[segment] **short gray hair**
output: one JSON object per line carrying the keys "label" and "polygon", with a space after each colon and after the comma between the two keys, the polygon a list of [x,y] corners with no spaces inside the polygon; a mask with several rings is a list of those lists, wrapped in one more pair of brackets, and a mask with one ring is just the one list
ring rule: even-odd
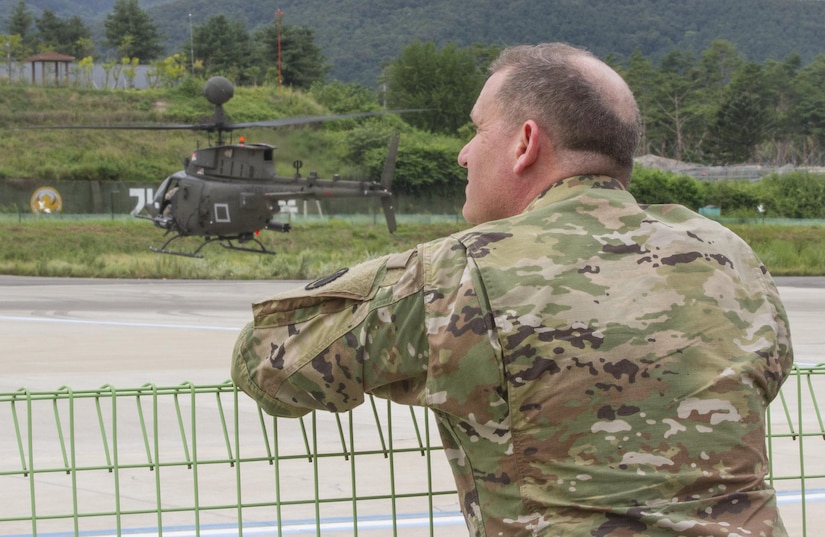
{"label": "short gray hair", "polygon": [[496,100],[506,120],[515,126],[531,118],[543,129],[552,135],[561,148],[595,153],[607,156],[622,168],[632,169],[633,160],[641,135],[641,121],[637,105],[631,91],[623,81],[619,87],[608,86],[586,69],[587,60],[600,61],[588,51],[561,43],[549,43],[533,46],[518,46],[505,49],[490,66],[490,73],[507,70],[507,77],[496,96]]}

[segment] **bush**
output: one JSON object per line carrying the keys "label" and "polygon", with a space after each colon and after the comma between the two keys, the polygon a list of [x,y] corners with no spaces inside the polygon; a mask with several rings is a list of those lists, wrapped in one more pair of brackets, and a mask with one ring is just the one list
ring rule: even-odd
{"label": "bush", "polygon": [[441,197],[450,197],[463,193],[466,180],[466,173],[457,163],[457,156],[462,144],[453,138],[429,135],[406,136],[399,150],[394,186],[394,190],[400,193],[424,197],[436,196]]}
{"label": "bush", "polygon": [[678,175],[661,170],[636,167],[628,189],[641,204],[665,204],[676,203],[697,210],[706,204],[706,191],[698,181],[686,175]]}
{"label": "bush", "polygon": [[707,182],[707,203],[720,208],[729,216],[733,214],[745,217],[758,215],[757,208],[762,202],[762,196],[759,183],[742,180],[735,181],[731,180]]}
{"label": "bush", "polygon": [[[755,182],[743,180],[700,181],[685,175],[679,175],[661,170],[636,167],[629,189],[640,204],[678,203],[695,210],[708,204],[721,208],[724,216],[754,217],[767,216],[777,218],[812,219],[825,218],[825,175],[802,172],[794,172],[780,175],[773,174]],[[757,209],[761,206],[763,211]]]}
{"label": "bush", "polygon": [[761,181],[763,192],[762,202],[770,215],[775,217],[792,218],[804,218],[808,219],[825,218],[825,176],[813,174],[806,172],[794,172],[780,175],[772,174]]}

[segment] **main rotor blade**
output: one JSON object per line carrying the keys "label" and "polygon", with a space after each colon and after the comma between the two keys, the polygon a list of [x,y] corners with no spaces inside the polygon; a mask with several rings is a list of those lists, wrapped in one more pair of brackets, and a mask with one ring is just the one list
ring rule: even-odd
{"label": "main rotor blade", "polygon": [[20,126],[13,128],[24,130],[32,130],[36,129],[45,130],[63,130],[76,129],[99,130],[192,130],[213,131],[219,128],[216,124],[205,124],[201,125],[193,124],[156,124],[130,125],[114,124],[112,125],[42,125]]}
{"label": "main rotor blade", "polygon": [[333,121],[343,119],[378,116],[380,115],[409,113],[422,111],[415,109],[408,109],[404,110],[390,110],[356,113],[343,114],[320,116],[311,116],[295,118],[286,118],[253,122],[229,123],[222,126],[223,130],[232,130],[241,128],[262,127],[277,127],[298,125]]}
{"label": "main rotor blade", "polygon": [[35,125],[15,127],[22,130],[39,129],[45,130],[64,129],[128,130],[185,130],[215,132],[229,132],[237,129],[261,127],[279,127],[328,122],[342,119],[417,112],[422,111],[415,109],[407,110],[389,110],[357,113],[277,119],[252,122],[226,123],[221,122],[198,124],[132,124],[84,125]]}

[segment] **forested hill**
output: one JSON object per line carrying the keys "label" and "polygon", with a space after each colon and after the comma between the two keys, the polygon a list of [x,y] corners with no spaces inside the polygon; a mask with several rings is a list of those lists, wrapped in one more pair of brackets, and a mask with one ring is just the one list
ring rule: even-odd
{"label": "forested hill", "polygon": [[[768,58],[783,59],[792,52],[798,52],[806,63],[825,49],[825,1],[774,0],[474,0],[470,3],[447,0],[261,0],[254,2],[247,0],[141,0],[140,4],[154,19],[162,34],[168,36],[167,53],[184,50],[189,36],[189,14],[193,24],[199,24],[218,14],[245,21],[251,29],[275,22],[275,11],[281,9],[283,25],[312,27],[315,31],[316,41],[332,65],[331,77],[345,81],[357,81],[374,87],[383,63],[395,58],[404,45],[415,40],[431,40],[440,45],[450,42],[463,46],[475,43],[502,45],[546,41],[564,41],[587,47],[601,56],[610,54],[619,59],[626,58],[635,48],[654,60],[675,48],[699,53],[714,39],[727,39],[749,60],[761,62]],[[32,0],[26,2],[34,12],[47,8],[62,16],[90,14],[89,24],[98,26],[112,8],[115,0]],[[5,18],[18,0],[0,0],[0,17]]]}
{"label": "forested hill", "polygon": [[825,1],[757,0],[476,0],[472,2],[456,2],[452,0],[403,1],[395,0],[338,0],[277,0],[286,23],[315,26],[317,40],[334,65],[333,75],[342,79],[366,74],[368,79],[377,76],[382,61],[393,58],[404,44],[412,40],[433,40],[440,45],[452,41],[458,44],[513,44],[546,41],[564,41],[586,47],[600,55],[613,54],[622,59],[638,48],[646,56],[659,57],[676,48],[701,52],[712,40],[722,38],[730,41],[749,59],[760,62],[766,58],[784,59],[791,51],[798,51],[806,62],[825,49]]}

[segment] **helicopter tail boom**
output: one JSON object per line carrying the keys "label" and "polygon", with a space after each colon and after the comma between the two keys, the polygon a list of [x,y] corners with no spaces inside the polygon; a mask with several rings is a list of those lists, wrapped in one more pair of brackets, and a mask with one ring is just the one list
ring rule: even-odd
{"label": "helicopter tail boom", "polygon": [[289,184],[280,184],[277,192],[268,192],[263,195],[268,199],[275,200],[321,199],[339,197],[380,197],[389,233],[394,233],[397,228],[392,192],[391,187],[394,176],[400,136],[396,134],[391,138],[385,163],[380,182],[356,181],[349,181],[337,179],[320,179],[312,174],[308,177],[299,177],[291,179]]}

